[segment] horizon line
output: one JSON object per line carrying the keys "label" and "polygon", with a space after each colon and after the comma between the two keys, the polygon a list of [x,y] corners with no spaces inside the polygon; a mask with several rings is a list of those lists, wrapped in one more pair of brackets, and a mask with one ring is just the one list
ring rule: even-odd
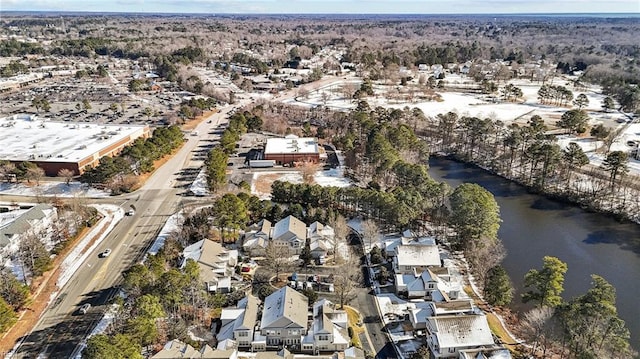
{"label": "horizon line", "polygon": [[298,13],[266,12],[262,13],[258,12],[165,12],[143,11],[100,11],[78,10],[1,10],[2,13],[72,13],[91,14],[145,14],[168,15],[246,15],[320,15],[352,15],[361,16],[376,15],[391,16],[396,15],[409,16],[413,15],[417,16],[426,15],[452,15],[456,16],[477,15],[489,15],[493,16],[510,15],[631,15],[640,16],[640,12],[544,12],[502,12],[450,13],[359,13],[343,12],[337,13],[325,12],[302,12]]}

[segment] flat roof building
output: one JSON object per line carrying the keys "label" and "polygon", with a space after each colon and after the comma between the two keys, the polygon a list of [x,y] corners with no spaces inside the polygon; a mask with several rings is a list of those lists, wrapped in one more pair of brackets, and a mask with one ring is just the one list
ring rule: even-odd
{"label": "flat roof building", "polygon": [[121,152],[123,148],[141,137],[145,138],[150,136],[150,130],[149,126],[121,125],[109,125],[89,123],[83,123],[61,122],[30,115],[16,115],[0,119],[0,160],[7,160],[14,163],[18,163],[26,161],[34,163],[45,170],[45,174],[49,176],[56,176],[61,169],[70,169],[77,175],[82,173],[87,166],[96,166],[101,158],[105,156],[114,156]]}
{"label": "flat roof building", "polygon": [[322,159],[326,159],[327,155],[323,148],[318,143],[317,138],[307,137],[298,137],[294,135],[289,135],[284,138],[270,138],[266,140],[264,155],[264,160],[272,160],[279,164],[290,164],[296,162],[318,162]]}

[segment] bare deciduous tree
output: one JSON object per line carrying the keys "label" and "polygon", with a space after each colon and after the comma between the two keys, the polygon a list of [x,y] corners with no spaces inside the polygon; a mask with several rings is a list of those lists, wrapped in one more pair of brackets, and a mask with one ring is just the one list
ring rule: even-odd
{"label": "bare deciduous tree", "polygon": [[60,177],[64,178],[65,180],[66,185],[68,186],[74,175],[74,172],[71,170],[64,168],[59,171],[57,175]]}
{"label": "bare deciduous tree", "polygon": [[45,173],[45,172],[42,168],[38,167],[31,167],[27,169],[25,176],[26,177],[28,182],[29,182],[33,180],[36,184],[38,187],[40,184],[40,180],[44,177]]}
{"label": "bare deciduous tree", "polygon": [[0,177],[3,177],[6,182],[11,182],[11,181],[15,176],[15,172],[16,168],[15,164],[9,162],[5,162],[5,163],[0,164]]}
{"label": "bare deciduous tree", "polygon": [[296,166],[300,172],[302,176],[304,182],[308,184],[314,184],[314,176],[320,168],[321,165],[319,163],[308,161],[304,161],[302,162],[296,163]]}
{"label": "bare deciduous tree", "polygon": [[484,285],[488,271],[493,267],[499,264],[503,260],[506,255],[506,251],[501,241],[497,241],[486,239],[478,241],[470,241],[470,243],[465,251],[465,255],[473,271],[474,276],[480,286],[484,289]]}
{"label": "bare deciduous tree", "polygon": [[360,266],[358,260],[355,256],[350,256],[349,260],[345,261],[342,265],[334,267],[334,273],[333,271],[335,293],[339,300],[340,307],[343,308],[355,295],[355,290],[361,283],[362,278]]}
{"label": "bare deciduous tree", "polygon": [[288,248],[275,245],[273,241],[269,241],[265,251],[265,258],[263,266],[275,274],[276,282],[280,280],[279,275],[290,270],[293,266]]}
{"label": "bare deciduous tree", "polygon": [[362,222],[361,226],[363,239],[368,246],[368,251],[370,251],[373,245],[378,241],[379,233],[379,228],[377,224],[373,220],[369,219]]}
{"label": "bare deciduous tree", "polygon": [[337,264],[338,262],[338,252],[340,248],[346,241],[349,230],[346,220],[342,215],[337,215],[334,219],[330,220],[329,224],[334,230],[334,239],[333,243],[332,248],[334,259],[334,263]]}
{"label": "bare deciduous tree", "polygon": [[531,354],[535,355],[536,351],[541,350],[542,352],[542,357],[546,357],[546,351],[556,329],[553,320],[554,308],[543,306],[545,307],[537,307],[525,313],[522,323],[522,328],[527,339],[532,343],[531,348]]}

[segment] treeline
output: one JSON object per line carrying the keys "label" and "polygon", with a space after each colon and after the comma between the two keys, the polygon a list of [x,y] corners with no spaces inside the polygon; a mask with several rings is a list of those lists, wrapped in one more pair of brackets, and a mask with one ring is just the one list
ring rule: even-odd
{"label": "treeline", "polygon": [[550,104],[558,106],[563,106],[573,100],[573,93],[564,86],[542,85],[538,91],[538,98],[542,104]]}
{"label": "treeline", "polygon": [[600,166],[588,166],[589,160],[581,147],[574,143],[563,149],[559,146],[555,136],[547,134],[548,128],[539,116],[532,116],[526,125],[511,124],[507,126],[500,121],[466,116],[459,116],[455,113],[440,114],[426,121],[420,132],[428,144],[432,152],[446,153],[464,161],[474,163],[495,173],[518,182],[530,188],[555,196],[567,199],[604,212],[610,212],[623,217],[637,218],[640,204],[631,198],[637,198],[640,194],[640,187],[634,177],[627,178],[629,153],[620,151],[608,151],[617,133],[602,126],[596,126],[589,129],[587,125],[588,117],[584,111],[574,109],[566,112],[556,125],[574,133],[588,132],[604,144],[600,149],[605,152],[605,159]]}
{"label": "treeline", "polygon": [[117,43],[113,40],[108,38],[94,37],[87,37],[89,38],[57,40],[49,52],[51,55],[74,56],[79,56],[91,58],[96,55],[105,56],[109,56],[134,60],[144,57],[149,57],[150,53],[148,51],[140,49],[133,49],[132,47]]}
{"label": "treeline", "polygon": [[248,111],[243,112],[237,112],[231,116],[227,127],[223,132],[221,136],[219,145],[215,147],[209,152],[207,160],[205,161],[207,181],[207,185],[210,191],[215,192],[222,188],[226,182],[226,170],[229,156],[236,151],[236,144],[247,131],[258,131],[262,126],[263,121],[259,116]]}
{"label": "treeline", "polygon": [[548,357],[554,354],[560,354],[560,357],[579,358],[603,358],[622,359],[631,358],[638,354],[629,345],[630,333],[623,320],[619,318],[616,306],[616,289],[602,277],[595,274],[591,276],[591,286],[586,293],[566,301],[560,296],[564,289],[564,276],[568,268],[567,264],[554,257],[545,256],[543,260],[543,266],[540,270],[532,269],[525,276],[524,282],[526,291],[523,295],[523,301],[536,303],[536,307],[525,314],[522,327],[523,335],[531,342],[530,354]]}
{"label": "treeline", "polygon": [[127,294],[126,299],[118,299],[114,319],[106,332],[92,337],[88,340],[82,356],[89,359],[106,358],[142,358],[142,347],[149,348],[153,351],[159,350],[168,338],[175,338],[198,347],[204,344],[214,345],[212,342],[203,343],[193,340],[189,335],[189,329],[195,326],[207,331],[211,322],[213,310],[234,304],[245,295],[243,291],[237,291],[226,295],[208,293],[200,276],[199,264],[191,259],[184,263],[181,254],[185,246],[206,237],[199,237],[187,242],[177,233],[168,238],[163,247],[157,254],[147,257],[144,263],[135,265],[125,272],[122,287]]}
{"label": "treeline", "polygon": [[207,60],[204,50],[199,47],[188,46],[183,48],[175,50],[169,54],[162,54],[154,57],[152,61],[159,76],[164,78],[169,81],[178,81],[178,66],[175,64],[189,65],[195,62],[206,62]]}
{"label": "treeline", "polygon": [[184,136],[179,126],[170,126],[168,127],[161,127],[154,130],[152,136],[148,138],[139,138],[130,145],[124,148],[122,152],[117,156],[113,157],[107,156],[101,158],[98,166],[86,170],[80,177],[80,181],[91,184],[102,184],[111,189],[114,194],[131,191],[137,183],[135,176],[153,171],[153,162],[161,158],[170,153],[181,145],[184,140]]}
{"label": "treeline", "polygon": [[0,57],[12,57],[45,53],[45,51],[39,44],[27,42],[21,42],[14,39],[10,39],[8,40],[4,40],[0,42]]}
{"label": "treeline", "polygon": [[29,68],[25,65],[22,63],[18,61],[10,61],[9,64],[8,64],[0,69],[0,76],[5,77],[11,77],[16,75],[21,74],[29,73]]}
{"label": "treeline", "polygon": [[210,98],[193,98],[187,101],[183,101],[178,112],[181,117],[192,119],[203,114],[203,111],[214,109],[217,103],[217,100],[209,97]]}
{"label": "treeline", "polygon": [[30,296],[30,290],[28,285],[19,281],[11,271],[5,267],[0,270],[0,333],[3,333],[13,326],[17,322],[18,312],[24,308],[27,304]]}
{"label": "treeline", "polygon": [[268,72],[269,68],[267,64],[260,60],[252,56],[248,55],[244,53],[237,52],[233,56],[231,61],[235,63],[245,65],[254,69],[257,74],[262,74]]}

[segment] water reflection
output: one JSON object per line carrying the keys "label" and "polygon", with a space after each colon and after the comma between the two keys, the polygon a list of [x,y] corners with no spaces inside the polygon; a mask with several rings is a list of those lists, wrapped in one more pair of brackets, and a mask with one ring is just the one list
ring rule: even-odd
{"label": "water reflection", "polygon": [[452,188],[464,182],[477,183],[493,193],[500,207],[502,222],[499,234],[507,250],[507,256],[503,264],[516,288],[514,308],[524,309],[518,299],[522,291],[522,280],[528,269],[541,267],[543,255],[556,256],[569,265],[566,276],[564,297],[569,298],[583,293],[590,287],[590,274],[599,274],[617,288],[617,306],[621,317],[630,329],[634,348],[640,349],[640,307],[636,304],[640,295],[640,225],[618,222],[608,216],[587,212],[578,207],[530,193],[524,188],[478,168],[444,159],[431,159],[429,174],[438,181],[446,181]]}

